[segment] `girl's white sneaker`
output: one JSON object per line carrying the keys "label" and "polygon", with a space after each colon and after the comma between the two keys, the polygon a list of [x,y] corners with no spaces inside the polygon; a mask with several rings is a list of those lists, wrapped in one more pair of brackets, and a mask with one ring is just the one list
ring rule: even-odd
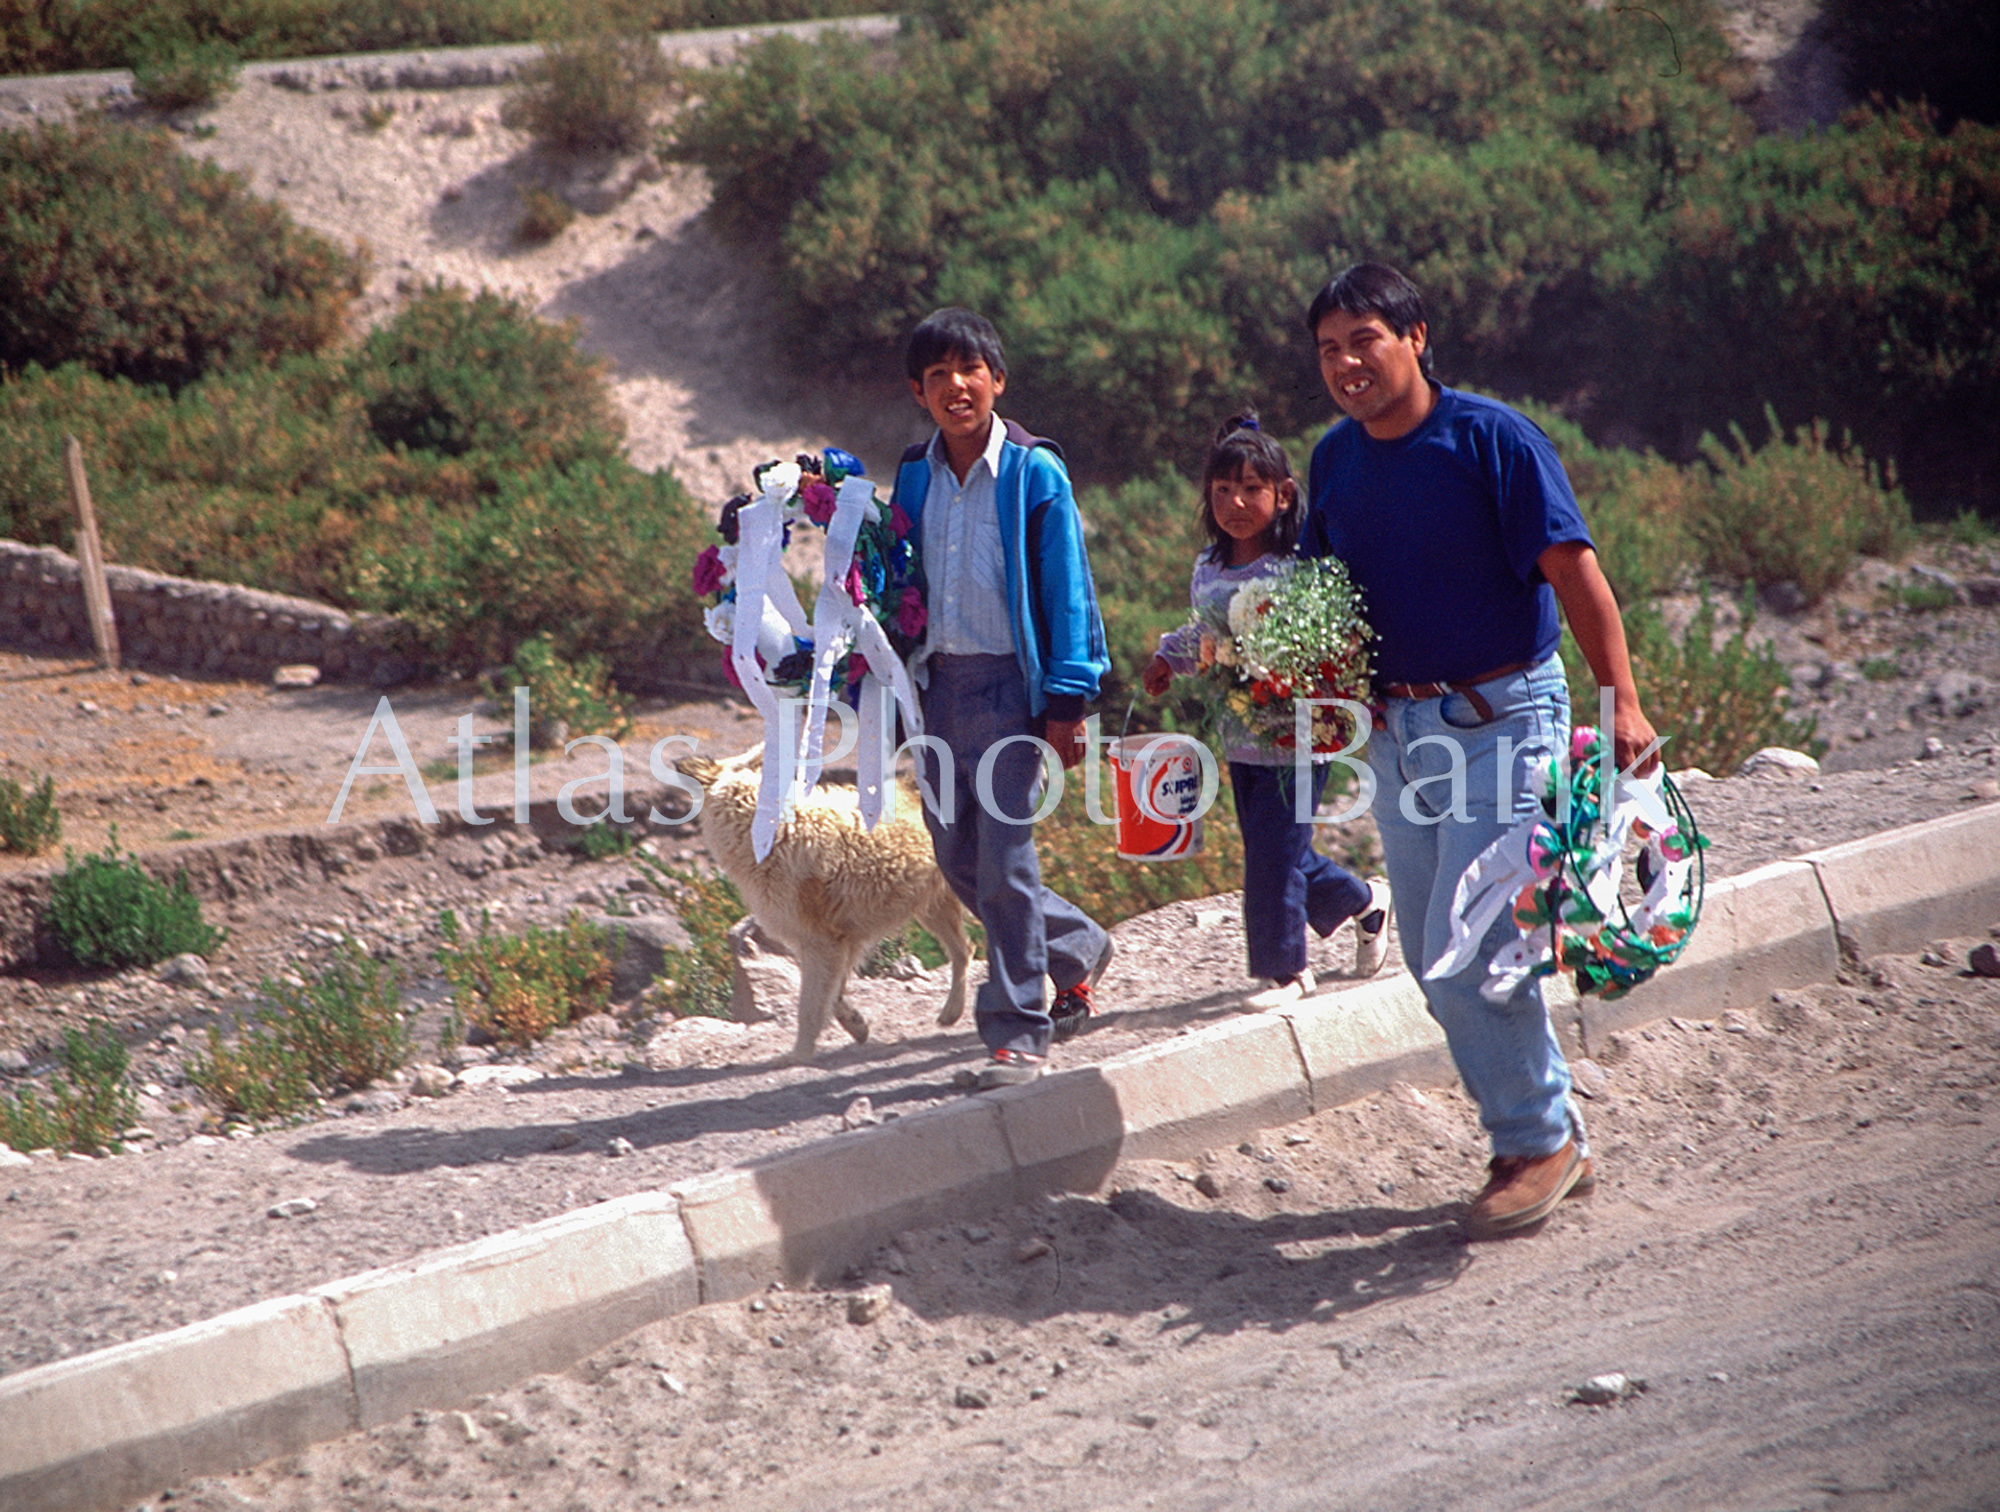
{"label": "girl's white sneaker", "polygon": [[1388,947],[1391,900],[1390,887],[1380,878],[1369,880],[1370,899],[1363,911],[1355,919],[1356,946],[1355,973],[1356,977],[1368,977],[1376,973],[1383,964]]}
{"label": "girl's white sneaker", "polygon": [[1269,986],[1248,996],[1243,1006],[1250,1011],[1265,1011],[1288,1005],[1313,994],[1316,989],[1316,979],[1309,968],[1294,977],[1283,981],[1272,981]]}

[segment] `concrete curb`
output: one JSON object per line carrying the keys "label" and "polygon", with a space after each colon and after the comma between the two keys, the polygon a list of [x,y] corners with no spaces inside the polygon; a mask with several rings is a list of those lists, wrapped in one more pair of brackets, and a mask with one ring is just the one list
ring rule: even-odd
{"label": "concrete curb", "polygon": [[[1122,1159],[1185,1156],[1407,1081],[1448,1080],[1451,1062],[1413,979],[1400,973],[1266,1014],[1244,1016],[1113,1059],[683,1182],[666,1193],[641,1193],[169,1332],[0,1378],[0,1505],[26,1512],[121,1506],[197,1476],[228,1472],[425,1407],[448,1408],[537,1372],[561,1369],[630,1331],[698,1304],[741,1297],[771,1284],[832,1278],[900,1231],[1064,1191],[1095,1191]],[[1666,1016],[1714,1017],[1774,989],[1832,979],[1843,958],[1914,948],[2000,919],[2000,804],[1769,865],[1710,887],[1703,925],[1682,962],[1621,1001],[1551,1007],[1574,1043]]]}
{"label": "concrete curb", "polygon": [[2000,830],[1992,805],[1805,854],[1800,860],[1813,868],[1824,894],[1843,952],[1857,960],[1941,938],[1980,932],[2000,918]]}

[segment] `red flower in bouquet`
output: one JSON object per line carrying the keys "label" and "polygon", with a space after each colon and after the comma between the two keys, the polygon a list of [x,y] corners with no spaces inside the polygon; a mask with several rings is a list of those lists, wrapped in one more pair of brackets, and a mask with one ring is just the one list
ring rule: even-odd
{"label": "red flower in bouquet", "polygon": [[808,519],[813,523],[823,528],[832,520],[837,500],[836,490],[821,479],[810,479],[802,484],[798,491],[799,501]]}

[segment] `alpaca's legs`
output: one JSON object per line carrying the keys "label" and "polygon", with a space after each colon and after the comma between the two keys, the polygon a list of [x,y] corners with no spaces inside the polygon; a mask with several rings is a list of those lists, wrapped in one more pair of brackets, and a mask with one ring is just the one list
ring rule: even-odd
{"label": "alpaca's legs", "polygon": [[843,983],[842,993],[834,1009],[834,1020],[857,1042],[867,1042],[870,1030],[866,1019],[848,1003]]}
{"label": "alpaca's legs", "polygon": [[937,1019],[939,1026],[948,1027],[956,1023],[963,1014],[967,997],[967,978],[971,953],[971,948],[964,926],[964,913],[959,901],[947,886],[939,885],[919,911],[919,920],[939,941],[950,957],[952,972],[951,989]]}
{"label": "alpaca's legs", "polygon": [[863,1023],[857,1039],[866,1038],[866,1025],[842,1002],[846,980],[857,962],[855,952],[844,942],[808,935],[794,945],[801,969],[801,986],[797,1017],[797,1037],[789,1059],[796,1064],[810,1061],[829,1018],[837,1012],[843,1015],[841,1022],[853,1033],[848,1017]]}

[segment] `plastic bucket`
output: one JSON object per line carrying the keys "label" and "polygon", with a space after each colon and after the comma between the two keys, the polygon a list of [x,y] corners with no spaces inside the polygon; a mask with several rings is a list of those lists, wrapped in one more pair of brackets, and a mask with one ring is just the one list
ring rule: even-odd
{"label": "plastic bucket", "polygon": [[1158,734],[1110,741],[1114,777],[1118,856],[1144,862],[1171,861],[1200,854],[1202,843],[1202,798],[1204,754],[1193,739],[1182,735]]}

